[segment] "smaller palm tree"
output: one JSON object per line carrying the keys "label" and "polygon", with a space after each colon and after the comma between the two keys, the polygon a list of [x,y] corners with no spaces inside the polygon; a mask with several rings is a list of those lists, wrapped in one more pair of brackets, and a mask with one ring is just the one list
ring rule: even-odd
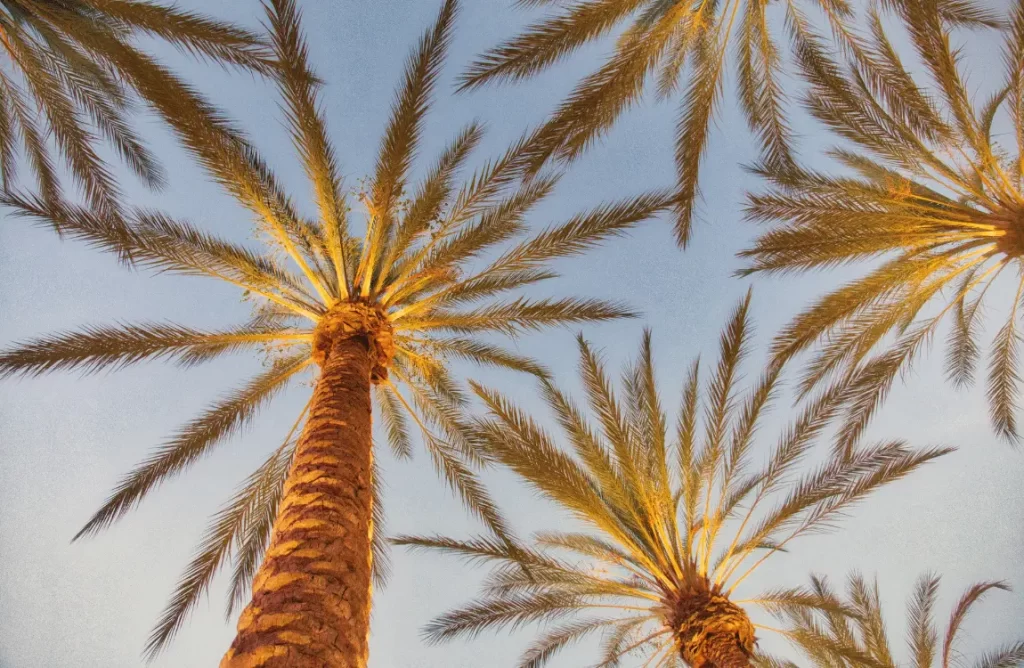
{"label": "smaller palm tree", "polygon": [[[777,223],[742,254],[752,262],[745,273],[805,271],[865,260],[882,260],[866,274],[819,299],[780,332],[774,348],[779,361],[820,344],[802,379],[801,390],[806,393],[836,375],[853,389],[842,438],[847,440],[863,429],[901,371],[908,367],[944,321],[951,321],[946,373],[956,386],[972,383],[982,351],[979,341],[983,300],[998,277],[1015,273],[1005,324],[996,335],[988,367],[988,395],[993,423],[1002,437],[1017,440],[1019,310],[1024,288],[1024,62],[1024,2],[1016,1],[1005,45],[1006,77],[998,90],[978,110],[974,107],[948,30],[932,0],[908,0],[900,4],[902,17],[930,79],[918,82],[903,65],[877,14],[870,14],[870,39],[864,39],[860,60],[876,66],[840,65],[807,26],[800,27],[799,61],[810,85],[804,101],[811,113],[852,145],[831,152],[851,174],[831,175],[800,168],[782,169],[766,164],[757,169],[775,185],[770,192],[750,196],[749,216],[756,221]],[[1004,149],[994,140],[993,127],[1002,118],[1010,127],[1011,147]],[[896,342],[882,353],[871,356],[878,344],[893,334]]]}
{"label": "smaller palm tree", "polygon": [[481,600],[437,618],[426,631],[434,642],[474,634],[486,629],[538,621],[567,620],[549,631],[526,652],[520,666],[543,666],[557,651],[591,633],[604,632],[603,666],[612,666],[627,653],[646,650],[650,666],[732,667],[749,665],[755,644],[755,628],[743,606],[759,604],[771,610],[809,607],[834,609],[817,595],[796,589],[774,589],[741,600],[733,594],[765,561],[783,551],[798,537],[827,528],[858,500],[950,450],[943,447],[914,451],[898,440],[862,448],[850,458],[835,457],[795,480],[791,476],[831,417],[841,397],[827,394],[808,407],[784,433],[763,466],[752,467],[753,438],[761,417],[778,388],[779,368],[770,368],[744,397],[734,388],[750,331],[748,293],[722,336],[719,362],[700,400],[698,361],[690,369],[673,441],[659,400],[649,333],[644,336],[637,362],[623,373],[624,398],[615,395],[600,358],[586,341],[579,339],[581,375],[589,406],[599,421],[595,427],[570,398],[544,379],[541,390],[574,454],[559,449],[547,431],[503,395],[475,385],[490,414],[472,421],[471,437],[490,457],[518,473],[528,484],[595,532],[550,531],[536,535],[531,546],[514,547],[488,538],[401,537],[398,544],[441,551],[496,564]]}
{"label": "smaller palm tree", "polygon": [[174,87],[185,86],[134,45],[133,40],[138,34],[160,38],[186,51],[225,64],[236,65],[265,72],[270,70],[270,56],[256,36],[235,26],[193,13],[138,0],[0,0],[0,39],[7,66],[0,69],[0,181],[5,189],[14,175],[19,143],[35,174],[43,195],[54,200],[60,193],[59,178],[46,140],[51,134],[73,178],[84,189],[93,205],[110,210],[116,208],[117,186],[97,150],[98,135],[108,140],[123,161],[150,186],[162,186],[164,176],[158,164],[132,129],[127,116],[133,105],[132,92],[153,103],[169,82]]}
{"label": "smaller palm tree", "polygon": [[[830,604],[817,610],[790,608],[779,615],[789,622],[786,634],[816,668],[896,668],[901,665],[917,668],[931,668],[936,665],[946,668],[961,664],[955,648],[958,633],[970,609],[988,592],[995,589],[1008,591],[1009,587],[1001,582],[983,582],[972,585],[963,594],[954,608],[941,641],[935,628],[933,615],[939,584],[938,576],[926,575],[919,578],[907,609],[908,642],[911,658],[910,664],[897,663],[893,656],[883,617],[877,582],[870,587],[861,576],[855,573],[848,578],[847,597],[844,601],[832,591],[826,578],[812,577],[811,592]],[[1024,641],[1018,641],[988,652],[974,664],[977,668],[1012,668],[1024,665]],[[796,668],[797,664],[761,654],[756,663],[764,668]],[[830,608],[849,608],[849,616],[831,612]]]}

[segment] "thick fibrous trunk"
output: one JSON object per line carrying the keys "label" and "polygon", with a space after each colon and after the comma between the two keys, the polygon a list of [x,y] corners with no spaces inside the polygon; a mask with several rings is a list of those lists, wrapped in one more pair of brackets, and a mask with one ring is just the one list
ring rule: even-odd
{"label": "thick fibrous trunk", "polygon": [[679,642],[681,658],[692,668],[747,668],[752,665],[750,659],[755,643],[754,627],[744,611],[722,595],[709,592],[703,592],[679,603],[673,620]]}
{"label": "thick fibrous trunk", "polygon": [[[743,647],[737,635],[730,633],[723,633],[710,635],[706,640],[700,656],[692,662],[687,662],[694,668],[747,668],[751,667],[750,655]],[[686,653],[684,652],[683,660],[686,660]]]}
{"label": "thick fibrous trunk", "polygon": [[236,638],[220,664],[221,668],[364,668],[367,664],[371,594],[372,482],[371,409],[370,391],[372,358],[365,335],[332,340],[324,358],[308,416],[297,447],[265,558],[253,581],[251,601],[239,619]]}

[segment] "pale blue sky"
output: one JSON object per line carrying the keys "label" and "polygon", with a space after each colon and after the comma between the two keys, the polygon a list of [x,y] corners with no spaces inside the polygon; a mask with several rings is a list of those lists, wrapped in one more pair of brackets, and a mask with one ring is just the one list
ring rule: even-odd
{"label": "pale blue sky", "polygon": [[[106,497],[117,480],[175,428],[259,368],[258,360],[240,354],[188,372],[157,363],[85,378],[67,374],[0,383],[0,668],[128,668],[142,665],[140,652],[210,516],[283,436],[306,399],[302,387],[274,402],[245,435],[224,444],[185,475],[160,488],[141,508],[96,538],[71,545],[69,539]],[[895,639],[903,638],[903,605],[917,575],[929,570],[943,574],[940,619],[970,582],[1003,578],[1024,590],[1020,545],[1024,534],[1024,454],[998,441],[989,430],[982,388],[956,393],[941,381],[942,348],[937,347],[894,392],[871,433],[879,437],[903,437],[918,445],[951,444],[962,449],[858,506],[836,534],[807,538],[751,578],[749,588],[802,585],[812,570],[841,581],[850,568],[879,576]],[[740,218],[743,191],[759,185],[737,165],[754,157],[751,139],[731,105],[731,80],[704,168],[702,215],[691,249],[683,254],[674,245],[667,220],[655,221],[615,244],[563,265],[566,275],[544,291],[626,299],[645,314],[643,320],[587,328],[586,334],[616,364],[633,353],[644,324],[652,326],[666,405],[675,404],[687,362],[696,354],[713,355],[720,327],[750,282],[733,278],[737,252],[757,231]],[[217,327],[239,322],[249,314],[236,291],[215,282],[126,271],[111,258],[14,219],[0,222],[0,345],[57,330],[121,320],[168,320],[198,327]],[[436,0],[301,2],[313,65],[326,83],[321,100],[342,167],[351,184],[373,167],[375,151],[408,50],[436,14]],[[511,666],[533,630],[438,646],[424,645],[418,631],[432,616],[472,597],[482,572],[441,556],[414,556],[394,550],[394,578],[374,600],[371,666],[428,668]],[[514,32],[529,15],[511,10],[511,0],[465,2],[439,96],[429,121],[421,155],[432,156],[467,120],[485,119],[490,132],[476,159],[493,156],[549,110],[580,75],[594,68],[610,44],[589,48],[530,84],[451,97],[451,77],[477,52]],[[601,201],[671,184],[674,104],[655,104],[652,95],[564,178],[557,193],[534,217],[539,228]],[[161,52],[243,123],[289,190],[308,208],[309,190],[289,144],[273,87],[264,82],[192,63],[165,48]],[[132,202],[161,208],[242,241],[252,232],[247,214],[205,177],[152,118],[144,120],[145,130],[170,173],[170,186],[157,195],[126,184]],[[425,456],[397,464],[383,453],[389,532],[469,534],[477,529],[436,478]],[[215,666],[233,636],[234,623],[223,619],[225,581],[220,581],[155,666]],[[765,341],[797,309],[838,279],[836,274],[756,280],[754,310],[759,334],[754,362],[764,360]],[[965,654],[1017,638],[1024,627],[1024,597],[997,593],[978,607],[963,636]],[[497,496],[521,531],[554,527],[565,521],[507,475],[487,474]],[[519,349],[548,363],[571,389],[575,387],[572,331],[556,331],[522,338]],[[248,0],[179,3],[254,26],[262,18],[259,3]],[[984,86],[1002,68],[991,39],[971,40],[972,82]],[[466,370],[539,410],[528,378]],[[596,640],[564,652],[553,666],[582,666],[596,657]],[[764,424],[761,443],[767,448],[790,413],[781,403]],[[802,118],[795,118],[809,155],[823,137]],[[786,653],[781,639],[764,636],[764,647]]]}

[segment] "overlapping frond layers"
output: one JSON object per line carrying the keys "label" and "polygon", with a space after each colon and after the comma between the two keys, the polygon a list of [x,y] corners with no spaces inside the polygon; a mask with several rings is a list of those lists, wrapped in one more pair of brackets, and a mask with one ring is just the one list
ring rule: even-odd
{"label": "overlapping frond layers", "polygon": [[[801,17],[790,16],[800,66],[810,84],[804,102],[812,114],[848,143],[831,153],[847,172],[841,176],[766,163],[756,169],[773,183],[771,190],[749,197],[748,217],[772,225],[743,256],[751,261],[745,273],[803,271],[865,260],[877,261],[868,273],[821,298],[779,333],[774,349],[778,361],[814,347],[800,386],[805,394],[832,377],[851,384],[854,399],[848,408],[844,438],[861,430],[885,397],[896,376],[910,365],[945,320],[950,325],[947,374],[958,386],[971,382],[982,353],[979,339],[983,299],[998,277],[1013,279],[1006,318],[990,352],[988,390],[993,424],[1001,436],[1017,441],[1019,306],[1024,281],[1020,272],[1024,243],[1024,195],[1021,164],[1024,145],[1024,69],[1024,3],[1015,2],[1004,50],[1005,78],[1001,88],[979,106],[965,84],[960,52],[954,45],[938,2],[907,0],[895,4],[909,30],[915,55],[926,67],[919,78],[901,62],[877,15],[870,15],[870,33],[848,61],[838,61]],[[996,123],[1009,125],[1008,142],[997,142]]]}
{"label": "overlapping frond layers", "polygon": [[950,450],[946,448],[913,449],[901,441],[865,444],[851,457],[835,456],[800,474],[806,455],[842,404],[841,392],[827,393],[810,402],[783,433],[763,464],[753,460],[753,443],[761,419],[774,398],[781,368],[771,366],[748,390],[740,387],[740,370],[750,336],[749,295],[736,310],[721,339],[719,359],[709,379],[702,383],[697,362],[691,369],[674,425],[665,413],[658,390],[650,333],[645,334],[637,360],[623,371],[620,390],[609,377],[600,355],[583,339],[578,340],[585,409],[545,378],[540,387],[562,433],[555,436],[506,396],[475,384],[475,392],[487,407],[487,415],[467,422],[468,438],[491,459],[513,470],[533,489],[586,525],[591,531],[537,533],[530,546],[511,547],[491,538],[401,537],[395,542],[418,549],[436,550],[494,566],[481,599],[437,618],[426,630],[428,639],[440,641],[477,634],[485,630],[541,622],[553,625],[524,655],[521,666],[543,666],[558,650],[593,633],[605,637],[604,666],[633,651],[646,651],[650,666],[699,665],[711,650],[701,644],[727,626],[748,655],[754,645],[753,628],[742,606],[759,605],[774,611],[818,610],[831,614],[847,614],[851,606],[837,604],[805,588],[773,589],[740,599],[733,594],[767,559],[789,548],[795,539],[830,528],[859,500]]}
{"label": "overlapping frond layers", "polygon": [[[633,315],[621,304],[583,297],[529,299],[516,294],[519,288],[554,278],[553,261],[579,254],[672,206],[671,194],[653,192],[597,206],[549,227],[531,230],[530,211],[553,191],[557,178],[542,176],[524,183],[521,170],[525,139],[469,176],[461,174],[483,131],[475,123],[456,136],[414,187],[408,185],[427,111],[451,34],[458,3],[445,0],[437,22],[412,54],[381,149],[371,191],[362,199],[366,225],[352,230],[350,204],[317,100],[318,82],[308,62],[297,9],[292,0],[275,0],[267,8],[288,124],[314,193],[316,219],[304,218],[245,138],[216,126],[183,122],[178,129],[205,166],[246,209],[255,213],[267,248],[257,250],[217,238],[186,221],[155,211],[102,212],[43,197],[7,195],[2,202],[15,212],[144,268],[216,279],[235,285],[258,305],[250,323],[212,332],[167,323],[102,326],[37,338],[0,353],[0,377],[76,369],[88,373],[163,358],[188,366],[244,350],[270,353],[270,369],[204,412],[129,474],[79,534],[92,534],[118,519],[165,479],[186,469],[250,421],[258,410],[300,373],[318,364],[317,342],[324,325],[352,313],[373,314],[387,322],[387,352],[374,376],[376,404],[390,445],[398,457],[411,454],[411,428],[418,427],[433,464],[442,477],[497,536],[505,533],[504,521],[470,468],[481,457],[465,439],[461,409],[468,400],[449,367],[452,361],[465,361],[546,376],[546,370],[534,361],[480,337],[491,333],[514,335],[552,326],[596,322]],[[292,445],[285,445],[218,514],[147,648],[152,655],[168,641],[222,565],[234,559],[232,605],[242,599],[267,543]]]}
{"label": "overlapping frond layers", "polygon": [[[654,80],[661,98],[674,95],[684,80],[676,137],[675,155],[678,174],[678,197],[675,230],[680,246],[687,245],[699,192],[699,167],[708,149],[710,124],[720,101],[730,47],[737,71],[737,97],[749,126],[758,137],[764,161],[783,169],[793,165],[793,133],[786,119],[787,97],[783,89],[785,43],[771,28],[773,21],[767,0],[576,0],[568,3],[521,2],[525,6],[555,4],[560,6],[516,36],[477,57],[461,77],[461,90],[473,89],[490,82],[515,82],[527,79],[566,58],[582,46],[616,31],[620,32],[614,52],[598,70],[581,80],[534,136],[528,156],[528,169],[537,170],[550,160],[573,161],[609,129],[623,112],[639,101],[646,87]],[[851,31],[852,7],[846,0],[788,0],[778,4],[779,18],[795,16],[803,21],[802,4],[824,16],[840,49],[855,50],[861,39]],[[991,25],[997,20],[968,1],[942,4],[942,20],[959,25]],[[902,9],[904,0],[891,0],[890,9]]]}
{"label": "overlapping frond layers", "polygon": [[[934,574],[919,577],[907,606],[906,637],[908,664],[894,659],[893,645],[886,629],[877,582],[870,584],[857,572],[848,577],[845,597],[835,592],[826,578],[812,576],[809,589],[833,608],[850,610],[853,615],[843,616],[824,608],[820,610],[798,609],[774,611],[781,620],[787,623],[784,632],[793,645],[805,655],[813,668],[895,668],[902,665],[918,668],[949,667],[963,664],[965,656],[955,649],[962,622],[975,603],[991,590],[1009,590],[1003,582],[980,582],[968,588],[955,605],[941,637],[936,626],[935,611],[940,578]],[[999,647],[979,657],[973,664],[979,668],[1011,668],[1024,665],[1024,640]],[[785,664],[771,657],[764,656],[755,664],[764,668]]]}
{"label": "overlapping frond layers", "polygon": [[73,0],[56,3],[48,0],[5,0],[0,3],[0,40],[6,65],[0,70],[0,181],[6,190],[16,176],[16,153],[23,150],[44,197],[55,201],[61,190],[54,158],[47,145],[47,137],[51,136],[68,171],[94,207],[111,212],[117,211],[118,189],[109,170],[97,151],[100,140],[110,143],[127,166],[150,186],[161,187],[165,177],[158,163],[134,131],[129,120],[135,92],[150,103],[146,88],[137,84],[141,78],[158,87],[163,79],[177,80],[163,69],[158,75],[144,64],[153,62],[134,45],[135,36],[144,35],[160,38],[190,53],[221,63],[267,72],[271,70],[269,55],[257,36],[238,27],[193,13],[138,0]]}

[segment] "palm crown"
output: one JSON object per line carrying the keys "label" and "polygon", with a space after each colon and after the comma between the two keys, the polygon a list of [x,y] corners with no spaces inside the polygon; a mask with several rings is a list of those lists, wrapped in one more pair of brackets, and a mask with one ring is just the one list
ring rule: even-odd
{"label": "palm crown", "polygon": [[[252,419],[258,410],[325,354],[321,345],[336,329],[363,328],[373,339],[375,396],[393,452],[403,458],[410,454],[409,418],[421,427],[425,445],[439,471],[476,513],[500,535],[503,521],[467,468],[472,449],[458,438],[459,409],[466,400],[447,368],[450,360],[465,360],[543,375],[542,366],[476,336],[485,333],[515,334],[554,325],[598,321],[631,315],[625,307],[600,300],[498,298],[518,288],[556,277],[548,262],[578,253],[669,206],[668,195],[653,193],[601,206],[527,237],[527,212],[551,193],[558,179],[553,174],[522,185],[515,170],[522,142],[457,185],[458,173],[483,135],[480,126],[471,123],[449,144],[414,191],[408,184],[412,161],[449,39],[457,2],[446,0],[435,28],[427,32],[410,60],[382,144],[374,176],[361,199],[366,212],[363,237],[354,237],[345,192],[316,99],[317,81],[309,68],[294,3],[276,0],[268,6],[274,48],[281,67],[280,87],[292,136],[316,195],[317,220],[301,215],[252,148],[240,138],[196,126],[191,143],[214,174],[256,217],[268,247],[263,253],[220,239],[164,213],[136,210],[126,220],[34,197],[8,196],[5,201],[17,211],[147,268],[227,281],[259,300],[251,321],[222,331],[202,331],[169,323],[96,327],[40,338],[0,353],[0,376],[78,369],[91,373],[163,357],[188,367],[236,350],[268,349],[272,354],[270,368],[213,405],[154,452],[124,480],[78,536],[103,529],[139,503],[157,485],[188,467]],[[286,440],[251,477],[215,519],[149,645],[154,652],[172,635],[224,561],[233,555],[235,563],[230,606],[242,600],[265,547],[304,411]],[[472,265],[482,254],[519,239],[481,268]]]}
{"label": "palm crown", "polygon": [[[149,185],[158,186],[163,182],[162,170],[129,125],[126,115],[132,105],[131,91],[141,92],[146,99],[149,85],[158,85],[166,72],[131,43],[138,33],[158,37],[187,51],[224,63],[269,71],[269,59],[258,38],[245,30],[188,12],[136,0],[0,0],[0,33],[9,68],[0,72],[0,178],[5,189],[14,174],[19,140],[45,196],[52,199],[60,194],[59,182],[46,140],[51,133],[74,179],[82,186],[94,205],[109,209],[116,208],[117,187],[96,149],[96,132],[109,141],[125,163]],[[87,128],[86,117],[95,129]]]}
{"label": "palm crown", "polygon": [[[823,342],[807,367],[801,387],[805,393],[838,371],[853,390],[844,434],[860,431],[884,398],[896,375],[910,364],[944,319],[952,321],[946,375],[959,386],[971,382],[982,351],[978,343],[983,297],[1007,268],[1019,269],[1024,247],[1024,195],[1021,165],[1024,130],[1024,85],[1024,3],[1016,3],[1004,51],[1007,74],[1003,86],[977,110],[971,102],[949,34],[935,3],[919,0],[901,3],[903,19],[930,80],[918,83],[901,63],[876,14],[871,16],[870,35],[858,46],[859,62],[875,63],[870,70],[856,61],[845,67],[831,58],[820,39],[806,31],[799,40],[800,64],[810,84],[805,101],[812,114],[853,145],[831,151],[853,174],[833,177],[804,168],[778,169],[766,164],[759,170],[776,185],[772,191],[750,197],[749,214],[754,220],[778,222],[742,254],[751,260],[749,271],[802,271],[860,260],[883,258],[870,272],[820,299],[781,331],[775,344],[780,360]],[[1016,440],[1018,312],[1024,278],[1017,282],[1005,324],[996,336],[989,364],[988,394],[994,426],[1002,436]],[[992,129],[1002,108],[1007,108],[1015,145],[1005,149],[994,141]],[[886,336],[898,336],[890,349],[872,358],[870,353]],[[927,310],[939,301],[936,314]]]}
{"label": "palm crown", "polygon": [[[785,632],[794,645],[804,653],[815,668],[895,668],[903,664],[916,668],[949,667],[960,664],[962,658],[955,648],[961,626],[974,604],[991,590],[1009,590],[1003,582],[983,582],[974,584],[964,592],[952,611],[942,639],[936,632],[934,618],[939,582],[938,576],[926,575],[919,578],[907,607],[907,622],[910,663],[902,664],[894,659],[883,616],[877,583],[870,587],[861,575],[854,573],[848,577],[846,600],[836,594],[825,578],[813,577],[810,591],[831,605],[815,610],[794,608],[780,613],[789,623]],[[978,668],[1010,668],[1024,664],[1024,640],[995,649],[981,657],[974,665]],[[767,668],[796,668],[797,664],[763,655],[757,665]],[[829,610],[829,606],[839,610],[846,609],[846,613]]]}
{"label": "palm crown", "polygon": [[[532,24],[520,35],[486,52],[463,74],[463,88],[473,88],[491,80],[523,80],[556,63],[586,43],[600,38],[627,22],[613,54],[601,68],[581,81],[540,130],[531,150],[531,164],[536,168],[553,156],[567,161],[577,157],[641,96],[649,79],[656,78],[659,98],[674,95],[682,77],[686,82],[677,128],[675,156],[678,174],[679,196],[676,232],[680,245],[687,244],[698,190],[699,165],[707,149],[709,128],[721,94],[728,47],[732,41],[737,62],[738,101],[751,129],[757,133],[765,160],[784,167],[792,164],[792,132],[785,118],[786,96],[781,87],[783,55],[769,25],[768,2],[757,0],[586,0],[569,4],[565,11]],[[806,4],[821,10],[843,49],[855,45],[856,38],[847,27],[853,12],[847,0],[812,0]],[[938,3],[945,18],[960,24],[994,23],[995,19],[967,2]],[[784,18],[791,34],[795,37],[808,20],[796,1],[783,2]],[[528,6],[560,4],[550,0],[518,0],[517,5]]]}
{"label": "palm crown", "polygon": [[[541,666],[563,647],[595,631],[605,633],[603,665],[616,665],[620,657],[635,650],[649,652],[648,666],[676,666],[682,660],[693,666],[745,665],[755,643],[754,628],[742,606],[755,603],[773,609],[825,605],[815,594],[797,589],[767,591],[739,601],[732,595],[753,571],[799,536],[828,528],[844,511],[866,495],[948,451],[942,448],[913,451],[900,440],[862,447],[851,458],[834,457],[795,480],[791,477],[832,415],[841,397],[828,394],[807,408],[782,435],[764,467],[752,468],[753,439],[761,417],[778,389],[779,368],[770,368],[744,397],[735,387],[750,332],[748,294],[722,335],[719,362],[700,399],[698,361],[690,367],[673,443],[658,395],[649,333],[645,336],[637,362],[623,373],[624,397],[616,395],[598,354],[580,338],[580,369],[588,404],[599,423],[592,426],[585,414],[547,379],[542,382],[544,399],[551,408],[574,455],[561,450],[537,422],[499,393],[476,387],[490,414],[473,422],[472,437],[489,456],[512,469],[534,488],[596,533],[555,531],[536,534],[532,546],[513,549],[497,540],[402,537],[396,543],[446,552],[496,564],[481,600],[437,618],[427,629],[429,639],[444,640],[506,625],[565,619],[529,648],[520,666]],[[723,654],[722,645],[733,644],[740,656]],[[616,613],[599,617],[577,615]]]}

